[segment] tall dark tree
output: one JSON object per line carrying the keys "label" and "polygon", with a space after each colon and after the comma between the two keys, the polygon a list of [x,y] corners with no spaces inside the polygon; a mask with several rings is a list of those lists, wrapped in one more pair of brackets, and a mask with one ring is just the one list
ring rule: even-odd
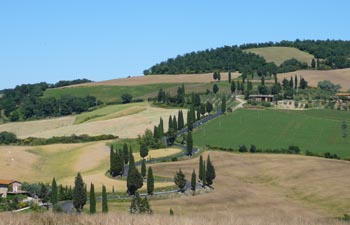
{"label": "tall dark tree", "polygon": [[148,168],[147,183],[147,191],[148,195],[152,195],[154,190],[154,180],[152,167],[150,167]]}
{"label": "tall dark tree", "polygon": [[170,114],[168,121],[168,132],[171,130],[169,129],[173,129],[173,123],[171,115]]}
{"label": "tall dark tree", "polygon": [[226,111],[226,97],[225,95],[222,97],[221,110],[224,114]]}
{"label": "tall dark tree", "polygon": [[178,125],[177,120],[175,115],[174,114],[173,118],[172,122],[173,120],[173,126],[172,126],[175,131],[179,130],[178,129]]}
{"label": "tall dark tree", "polygon": [[214,72],[213,75],[213,79],[216,80],[218,79],[218,75],[217,72]]}
{"label": "tall dark tree", "polygon": [[111,145],[110,150],[110,175],[114,177],[115,175],[116,177],[117,169],[116,158],[116,154],[114,150],[113,149],[113,145]]}
{"label": "tall dark tree", "polygon": [[91,182],[90,189],[89,198],[90,210],[90,214],[92,214],[96,213],[96,200],[94,188],[94,184],[92,183]]}
{"label": "tall dark tree", "polygon": [[311,62],[311,66],[314,70],[316,67],[316,62],[314,58],[313,58]]}
{"label": "tall dark tree", "polygon": [[202,103],[200,106],[200,109],[199,110],[201,115],[204,116],[205,112],[206,114],[206,109],[205,104]]}
{"label": "tall dark tree", "polygon": [[295,88],[294,87],[293,77],[291,76],[289,83],[289,87],[291,88]]}
{"label": "tall dark tree", "polygon": [[57,184],[55,178],[53,178],[51,188],[51,192],[50,197],[51,197],[50,199],[52,204],[54,205],[58,203],[58,199]]}
{"label": "tall dark tree", "polygon": [[83,208],[86,203],[87,199],[87,195],[85,185],[83,181],[82,177],[80,173],[79,172],[75,178],[75,185],[73,191],[73,203],[74,207],[77,211],[78,212],[82,212]]}
{"label": "tall dark tree", "polygon": [[191,178],[191,189],[194,193],[196,190],[196,175],[195,170],[193,170]]}
{"label": "tall dark tree", "polygon": [[196,111],[196,116],[197,120],[200,120],[201,118],[200,113],[200,111],[199,107]]}
{"label": "tall dark tree", "polygon": [[216,94],[219,90],[219,88],[217,84],[214,84],[213,87],[213,93]]}
{"label": "tall dark tree", "polygon": [[208,113],[209,115],[213,109],[213,105],[208,101],[206,103],[206,109]]}
{"label": "tall dark tree", "polygon": [[237,80],[237,84],[236,87],[238,94],[241,90],[241,88],[239,80]]}
{"label": "tall dark tree", "polygon": [[203,159],[202,155],[200,155],[199,162],[199,180],[201,180],[202,182],[204,173],[203,168]]}
{"label": "tall dark tree", "polygon": [[106,188],[103,184],[102,189],[102,212],[104,213],[108,213],[108,202]]}
{"label": "tall dark tree", "polygon": [[295,75],[294,82],[294,87],[296,91],[298,87],[298,80],[297,75]]}
{"label": "tall dark tree", "polygon": [[188,132],[187,137],[187,144],[186,142],[187,146],[187,155],[192,156],[193,146],[193,142],[192,133],[190,132]]}
{"label": "tall dark tree", "polygon": [[115,159],[116,163],[115,161],[116,166],[115,169],[115,174],[113,175],[117,176],[122,175],[124,167],[124,159],[121,157],[120,152],[116,151],[115,154]]}
{"label": "tall dark tree", "polygon": [[182,130],[183,128],[183,123],[184,125],[182,110],[179,110],[178,113],[178,125],[177,126],[178,130]]}
{"label": "tall dark tree", "polygon": [[144,179],[146,176],[146,163],[145,159],[142,160],[141,169],[141,174]]}
{"label": "tall dark tree", "polygon": [[229,71],[228,74],[228,81],[230,84],[232,79],[231,76],[231,71]]}
{"label": "tall dark tree", "polygon": [[134,195],[137,190],[143,186],[143,179],[141,175],[135,166],[135,163],[134,158],[132,153],[132,149],[130,147],[129,158],[129,169],[127,179],[127,191],[129,195]]}
{"label": "tall dark tree", "polygon": [[203,177],[202,181],[203,187],[207,185],[206,176],[207,171],[206,170],[206,163],[207,162],[203,161],[203,170],[202,168],[203,172]]}
{"label": "tall dark tree", "polygon": [[160,118],[159,130],[159,134],[161,138],[164,136],[164,127],[163,120],[164,119]]}
{"label": "tall dark tree", "polygon": [[265,76],[262,76],[261,79],[261,85],[265,85]]}
{"label": "tall dark tree", "polygon": [[190,131],[194,130],[193,129],[193,119],[191,111],[192,110],[188,111],[187,112],[187,126]]}
{"label": "tall dark tree", "polygon": [[147,156],[149,151],[147,146],[145,145],[147,144],[141,143],[140,146],[140,156],[143,158]]}
{"label": "tall dark tree", "polygon": [[231,93],[234,94],[236,90],[236,85],[234,81],[232,82],[231,83]]}
{"label": "tall dark tree", "polygon": [[214,166],[213,167],[212,163],[210,159],[210,157],[208,154],[207,160],[206,177],[206,182],[208,186],[209,184],[209,186],[213,184],[213,180],[216,178],[216,174]]}
{"label": "tall dark tree", "polygon": [[183,192],[186,185],[186,181],[187,182],[185,178],[185,176],[180,168],[178,172],[177,170],[175,177],[174,175],[174,181],[177,186],[178,186],[180,191]]}
{"label": "tall dark tree", "polygon": [[219,71],[217,77],[220,82],[221,79],[221,73]]}
{"label": "tall dark tree", "polygon": [[128,147],[126,143],[124,143],[123,148],[123,153],[124,163],[125,165],[128,164],[129,159],[128,155],[129,157],[129,152]]}

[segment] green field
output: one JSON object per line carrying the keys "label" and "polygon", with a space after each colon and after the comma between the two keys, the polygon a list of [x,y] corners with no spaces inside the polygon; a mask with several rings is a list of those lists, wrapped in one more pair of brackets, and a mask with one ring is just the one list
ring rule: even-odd
{"label": "green field", "polygon": [[252,144],[261,149],[274,148],[286,148],[290,145],[298,145],[303,151],[308,150],[314,152],[321,153],[328,152],[335,153],[343,157],[350,157],[350,135],[343,139],[341,125],[344,120],[349,122],[350,118],[349,112],[341,111],[319,110],[297,111],[267,110],[253,110],[241,109],[231,114],[223,116],[207,123],[194,132],[194,141],[195,145],[200,146],[208,145],[218,147],[232,148],[237,149],[240,144],[245,144],[248,148]]}
{"label": "green field", "polygon": [[153,93],[154,97],[158,92],[160,88],[166,89],[170,87],[179,86],[179,84],[149,84],[151,85],[131,86],[93,86],[79,87],[69,88],[49,89],[44,93],[44,97],[55,97],[57,98],[66,95],[71,95],[79,97],[84,97],[90,95],[94,96],[98,99],[106,103],[121,102],[121,94],[128,93],[132,95],[134,99],[138,98],[139,99],[144,99],[146,95]]}
{"label": "green field", "polygon": [[294,58],[302,62],[307,62],[310,66],[311,62],[311,61],[314,57],[314,56],[308,53],[295,48],[289,47],[265,47],[261,48],[257,48],[247,49],[243,51],[254,53],[263,57],[264,57],[267,62],[273,62],[278,66],[285,61],[289,59]]}
{"label": "green field", "polygon": [[142,108],[147,106],[148,104],[144,102],[139,103],[123,104],[122,104],[106,106],[95,110],[77,115],[75,120],[75,124],[79,124],[85,122],[90,122],[102,120],[106,120],[115,118],[132,114],[137,113],[139,109],[143,109]]}

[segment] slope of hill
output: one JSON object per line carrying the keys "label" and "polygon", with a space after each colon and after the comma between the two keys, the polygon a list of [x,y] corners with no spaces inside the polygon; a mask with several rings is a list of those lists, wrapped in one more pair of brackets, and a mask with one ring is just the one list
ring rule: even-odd
{"label": "slope of hill", "polygon": [[292,75],[294,77],[295,75],[303,77],[308,82],[310,86],[315,87],[317,87],[317,85],[319,81],[328,80],[336,84],[340,84],[342,88],[341,89],[342,91],[346,91],[350,89],[350,69],[339,69],[337,70],[328,70],[324,71],[316,70],[304,70],[286,73],[284,73],[278,74],[278,78],[280,82],[285,78],[289,80]]}
{"label": "slope of hill", "polygon": [[308,150],[315,153],[323,153],[328,152],[335,153],[343,157],[350,157],[349,149],[350,141],[350,137],[343,138],[341,127],[343,121],[349,120],[349,113],[344,111],[328,110],[306,110],[302,111],[278,110],[255,110],[241,109],[230,114],[209,122],[198,129],[193,135],[196,144],[200,146],[210,145],[211,146],[238,149],[240,144],[244,144],[249,148],[253,144],[259,149],[276,149],[287,148],[291,145],[297,145],[304,151]]}
{"label": "slope of hill", "polygon": [[246,52],[250,52],[258,55],[264,57],[267,62],[273,62],[278,66],[282,64],[286,60],[294,58],[301,62],[306,62],[310,67],[311,63],[311,62],[314,57],[314,56],[306,52],[300,50],[296,48],[288,47],[265,47],[261,48],[255,48],[243,50]]}

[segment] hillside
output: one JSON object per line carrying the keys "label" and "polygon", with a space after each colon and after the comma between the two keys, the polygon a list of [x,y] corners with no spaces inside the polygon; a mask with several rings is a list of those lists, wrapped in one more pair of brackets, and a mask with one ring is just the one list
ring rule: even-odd
{"label": "hillside", "polygon": [[350,137],[343,138],[341,128],[342,121],[349,119],[349,113],[344,111],[326,110],[306,110],[302,111],[280,110],[254,110],[242,109],[230,114],[219,118],[204,125],[194,132],[193,136],[197,145],[202,146],[208,145],[218,147],[238,149],[240,144],[245,144],[249,149],[252,144],[259,149],[276,149],[287,148],[291,145],[297,145],[304,151],[308,150],[317,153],[323,153],[328,152],[335,153],[343,157],[350,157],[350,152],[348,151],[350,143]]}
{"label": "hillside", "polygon": [[317,87],[318,82],[325,80],[328,80],[335,84],[340,84],[342,88],[341,90],[344,91],[348,91],[350,88],[350,69],[339,69],[337,70],[328,70],[324,71],[314,70],[304,70],[286,73],[284,73],[278,74],[278,78],[280,82],[285,78],[289,80],[291,76],[295,76],[295,75],[303,77],[307,81],[309,85],[313,87]]}
{"label": "hillside", "polygon": [[282,64],[286,60],[294,58],[298,60],[298,61],[305,62],[310,66],[311,62],[314,57],[314,56],[306,52],[300,50],[296,48],[288,47],[264,47],[262,48],[254,48],[243,50],[246,52],[248,52],[256,54],[260,56],[264,57],[267,62],[273,62],[278,66]]}

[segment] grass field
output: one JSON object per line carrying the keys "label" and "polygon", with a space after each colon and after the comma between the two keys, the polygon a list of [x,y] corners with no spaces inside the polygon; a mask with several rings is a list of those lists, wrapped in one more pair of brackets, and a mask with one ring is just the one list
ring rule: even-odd
{"label": "grass field", "polygon": [[340,84],[342,88],[342,91],[348,91],[350,88],[350,69],[339,69],[337,70],[329,70],[325,71],[311,70],[303,70],[294,72],[278,74],[278,78],[281,83],[284,78],[285,78],[289,80],[291,76],[295,77],[295,75],[303,77],[308,82],[309,86],[316,87],[319,81],[328,80],[336,84]]}
{"label": "grass field", "polygon": [[[177,115],[179,109],[168,109],[152,107],[145,103],[136,103],[138,104],[133,104],[114,106],[109,106],[92,112],[81,114],[76,117],[72,116],[59,118],[25,122],[8,123],[0,125],[0,131],[7,131],[15,133],[19,138],[34,137],[38,137],[47,138],[55,136],[69,136],[73,134],[78,135],[87,134],[92,136],[104,134],[112,134],[120,137],[121,138],[135,138],[139,135],[142,135],[147,128],[153,130],[154,125],[158,125],[161,116],[166,121],[163,128],[167,129],[167,120],[170,115]],[[83,123],[79,123],[90,118],[91,119]],[[74,122],[78,122],[78,124],[74,124]]]}
{"label": "grass field", "polygon": [[79,97],[85,97],[89,95],[95,96],[97,99],[102,101],[106,103],[117,102],[121,102],[121,94],[128,93],[132,95],[134,99],[144,99],[146,94],[154,93],[158,93],[159,89],[162,88],[164,89],[175,86],[178,86],[178,84],[170,83],[163,83],[161,84],[153,84],[134,86],[89,86],[75,87],[73,88],[69,87],[53,89],[49,89],[44,92],[44,97],[54,97],[58,98],[64,95],[71,95]]}
{"label": "grass field", "polygon": [[[130,86],[147,85],[152,84],[173,83],[177,83],[177,85],[183,83],[209,83],[213,81],[213,73],[208,73],[206,74],[189,74],[167,75],[156,75],[140,76],[136,76],[128,78],[123,78],[104,81],[98,82],[88,83],[75,85],[71,87],[84,86]],[[221,80],[228,80],[228,73],[221,73]],[[232,78],[237,78],[240,74],[238,73],[232,73]]]}
{"label": "grass field", "polygon": [[261,48],[257,48],[247,49],[243,51],[254,53],[260,56],[264,57],[267,62],[273,62],[278,66],[288,59],[294,58],[302,62],[306,62],[310,65],[312,60],[314,56],[308,53],[295,48],[289,47],[265,47]]}
{"label": "grass field", "polygon": [[[303,225],[302,220],[306,218],[312,221],[317,220],[321,223],[322,219],[333,217],[341,217],[345,213],[349,213],[350,204],[348,200],[350,196],[350,181],[347,177],[350,173],[350,162],[311,157],[290,155],[252,154],[241,154],[216,151],[204,152],[204,160],[209,153],[216,170],[217,177],[214,181],[213,192],[199,195],[159,200],[149,200],[152,208],[156,214],[168,214],[171,207],[176,214],[185,217],[200,217],[209,221],[219,221],[231,218],[243,218],[236,224],[269,224],[262,221],[270,221],[270,224],[285,224],[290,222]],[[157,164],[152,166],[153,170],[157,171],[157,175],[170,178],[174,176],[175,171],[181,168],[188,180],[194,168],[198,174],[198,157],[184,161]],[[116,210],[126,212],[130,203],[110,203],[110,207]],[[298,223],[296,218],[301,219]]]}
{"label": "grass field", "polygon": [[194,144],[199,146],[210,145],[237,149],[240,144],[244,144],[248,147],[253,144],[262,149],[271,148],[286,148],[291,145],[298,145],[303,151],[308,150],[319,153],[330,152],[335,153],[343,157],[350,157],[350,137],[343,138],[341,126],[343,120],[349,121],[349,113],[344,111],[317,110],[297,111],[267,110],[247,110],[241,109],[231,114],[223,116],[204,125],[194,132]]}
{"label": "grass field", "polygon": [[[44,146],[30,147],[0,146],[0,177],[3,179],[13,179],[30,182],[50,182],[54,176],[60,184],[69,185],[73,185],[75,176],[77,172],[81,172],[85,182],[89,184],[91,182],[95,183],[97,190],[101,190],[102,184],[106,185],[107,189],[111,191],[113,185],[115,190],[124,192],[126,190],[125,181],[110,179],[105,176],[105,172],[109,169],[109,148],[105,142],[92,142],[94,143],[74,144],[59,144]],[[182,150],[174,148],[168,149],[152,150],[148,153],[153,158],[158,158],[175,154]],[[173,183],[164,182],[156,183],[156,187],[160,187],[173,185]],[[138,152],[134,152],[135,161],[141,160]]]}

